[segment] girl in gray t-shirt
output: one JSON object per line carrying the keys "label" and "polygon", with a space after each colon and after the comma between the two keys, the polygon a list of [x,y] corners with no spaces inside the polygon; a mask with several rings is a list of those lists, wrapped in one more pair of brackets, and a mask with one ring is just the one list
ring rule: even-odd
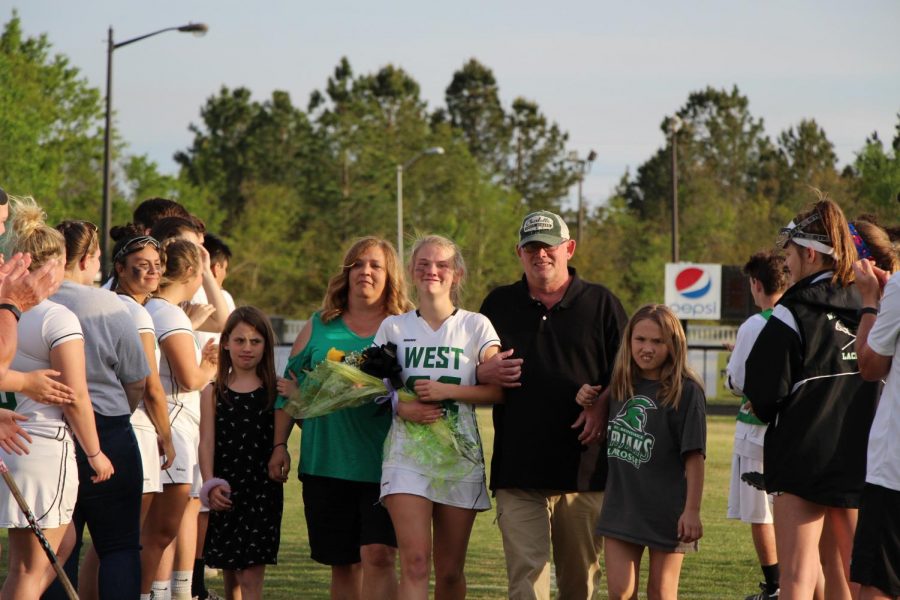
{"label": "girl in gray t-shirt", "polygon": [[613,598],[632,598],[638,584],[633,574],[638,572],[645,546],[649,549],[650,559],[648,590],[658,590],[661,598],[676,598],[684,552],[695,550],[702,531],[700,508],[703,483],[706,433],[705,416],[705,396],[698,379],[686,365],[687,349],[684,331],[672,311],[664,305],[647,305],[638,310],[627,325],[613,372],[607,446],[608,478],[597,532],[606,537],[605,550],[609,596]]}

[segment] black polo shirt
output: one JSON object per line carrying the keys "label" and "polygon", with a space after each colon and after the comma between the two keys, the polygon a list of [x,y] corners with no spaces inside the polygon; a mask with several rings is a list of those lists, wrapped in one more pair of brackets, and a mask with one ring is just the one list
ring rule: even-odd
{"label": "black polo shirt", "polygon": [[549,310],[529,293],[525,278],[516,283],[494,289],[484,301],[480,311],[490,319],[500,337],[503,350],[514,348],[514,357],[523,358],[521,387],[504,389],[504,403],[496,405],[493,410],[495,432],[490,489],[513,488],[546,489],[564,491],[602,490],[605,483],[606,465],[605,447],[583,445],[577,440],[580,430],[571,429],[582,409],[575,401],[576,392],[584,383],[608,385],[627,318],[619,299],[603,286],[580,280],[574,268],[568,268],[572,279],[562,299]]}

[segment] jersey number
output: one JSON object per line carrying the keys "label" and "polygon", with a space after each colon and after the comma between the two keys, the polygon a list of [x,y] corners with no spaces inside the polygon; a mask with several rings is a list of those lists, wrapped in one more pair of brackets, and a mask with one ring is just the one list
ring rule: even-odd
{"label": "jersey number", "polygon": [[2,392],[2,400],[0,400],[0,408],[7,409],[13,411],[17,408],[17,402],[16,398],[15,393],[7,391],[8,392]]}
{"label": "jersey number", "polygon": [[[445,400],[440,403],[443,408],[448,412],[451,412],[457,414],[459,410],[458,404],[452,400]],[[406,381],[406,388],[413,391],[416,380],[431,380],[430,376],[409,376]],[[459,385],[461,382],[461,377],[442,375],[436,381],[441,383],[445,383]]]}

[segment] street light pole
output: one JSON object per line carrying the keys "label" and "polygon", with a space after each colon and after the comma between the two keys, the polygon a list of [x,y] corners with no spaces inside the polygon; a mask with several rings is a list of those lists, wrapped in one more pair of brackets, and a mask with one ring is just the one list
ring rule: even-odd
{"label": "street light pole", "polygon": [[397,180],[397,249],[398,255],[401,265],[403,264],[403,173],[404,167],[401,163],[396,166]]}
{"label": "street light pole", "polygon": [[591,149],[585,159],[579,158],[576,151],[570,152],[569,156],[566,160],[576,163],[579,171],[578,182],[578,190],[577,229],[577,242],[581,244],[584,240],[584,225],[586,220],[583,193],[583,183],[585,175],[590,169],[591,165],[597,157],[597,153]]}
{"label": "street light pole", "polygon": [[111,272],[111,260],[110,253],[111,249],[109,233],[111,227],[110,174],[110,154],[112,129],[111,125],[112,105],[112,68],[113,52],[115,48],[112,25],[108,31],[107,60],[104,143],[102,202],[101,227],[101,242],[102,280],[106,280]]}
{"label": "street light pole", "polygon": [[577,237],[577,241],[579,244],[583,242],[584,238],[584,214],[583,191],[584,170],[583,161],[581,162],[581,168],[578,180],[578,207],[576,227]]}
{"label": "street light pole", "polygon": [[444,147],[436,146],[422,150],[407,161],[396,166],[397,180],[397,250],[399,259],[403,264],[404,256],[403,227],[403,173],[410,168],[422,157],[432,155],[443,155],[445,152]]}
{"label": "street light pole", "polygon": [[671,146],[672,162],[671,168],[672,182],[672,223],[671,227],[672,231],[672,262],[675,263],[679,262],[679,234],[678,223],[679,219],[678,212],[678,183],[677,160],[677,133],[681,128],[683,123],[680,117],[676,115],[670,121]]}
{"label": "street light pole", "polygon": [[208,25],[201,23],[190,23],[182,26],[165,28],[118,43],[114,43],[113,29],[111,25],[108,31],[105,115],[102,204],[101,225],[101,253],[103,269],[103,279],[107,279],[111,271],[111,247],[109,233],[111,225],[111,181],[110,166],[112,127],[111,123],[112,113],[112,66],[113,52],[119,48],[168,31],[190,32],[200,36],[208,32]]}

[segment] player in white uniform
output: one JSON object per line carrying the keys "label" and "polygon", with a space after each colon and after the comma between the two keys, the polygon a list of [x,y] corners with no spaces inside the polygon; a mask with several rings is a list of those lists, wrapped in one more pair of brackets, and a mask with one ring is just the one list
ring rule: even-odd
{"label": "player in white uniform", "polygon": [[[18,371],[52,368],[61,372],[61,380],[75,391],[76,401],[63,407],[38,403],[24,394],[4,395],[18,413],[29,419],[21,425],[33,440],[28,454],[20,455],[0,450],[0,454],[23,493],[51,545],[64,562],[71,548],[59,548],[66,526],[71,520],[78,490],[78,476],[71,430],[83,449],[97,481],[106,481],[113,473],[112,464],[101,450],[85,376],[84,341],[80,323],[70,310],[49,300],[45,300],[21,316],[18,327],[18,346],[11,367]],[[37,540],[29,530],[27,520],[10,494],[0,494],[0,526],[9,528],[9,570],[0,595],[10,598],[42,591],[50,581],[43,578],[47,570],[46,558]],[[62,282],[65,263],[65,240],[61,234],[44,223],[42,210],[29,200],[13,199],[12,236],[12,252],[29,252],[33,258],[29,269],[36,270],[51,259],[60,259],[55,287]]]}
{"label": "player in white uniform", "polygon": [[[173,599],[180,593],[190,593],[191,567],[196,536],[196,517],[199,502],[195,497],[201,485],[197,457],[199,438],[199,391],[215,376],[216,346],[210,343],[201,351],[196,341],[190,320],[178,304],[192,298],[201,284],[203,272],[200,250],[196,244],[185,240],[172,240],[165,248],[166,270],[156,295],[145,306],[153,319],[157,339],[162,352],[159,373],[167,397],[176,461],[162,475],[164,491],[152,504],[142,536],[142,595],[149,594],[153,585],[161,591],[169,589],[171,576],[176,580],[171,589]],[[182,551],[190,557],[185,569],[176,564],[172,574],[167,568],[157,572],[162,554],[177,534],[179,546],[186,543],[189,547]]]}
{"label": "player in white uniform", "polygon": [[[435,331],[417,310],[386,319],[375,339],[375,344],[396,343],[404,384],[411,390],[420,379],[465,386],[475,386],[475,368],[486,349],[498,343],[498,338],[487,318],[482,315],[457,308]],[[456,418],[460,435],[478,451],[468,459],[460,456],[454,465],[447,465],[452,480],[438,481],[434,469],[416,460],[414,443],[397,415],[398,425],[390,429],[383,465],[382,498],[393,493],[415,493],[437,503],[469,509],[488,510],[490,505],[485,487],[483,459],[474,406],[466,403],[454,402],[444,407],[448,418]]]}
{"label": "player in white uniform", "polygon": [[[771,496],[742,481],[741,476],[748,472],[763,473],[763,445],[767,426],[753,415],[748,399],[743,398],[736,424],[727,517],[740,520],[751,525],[751,534],[764,578],[758,593],[748,596],[745,600],[765,600],[779,597],[779,570],[775,540]],[[763,312],[751,316],[740,326],[732,355],[727,366],[727,386],[737,395],[742,396],[745,379],[745,362],[755,342],[784,291],[786,284],[782,257],[768,253],[757,253],[750,257],[742,272],[748,276],[753,301]]]}
{"label": "player in white uniform", "polygon": [[[400,402],[385,444],[381,497],[391,516],[396,532],[401,561],[400,598],[427,598],[432,548],[440,549],[434,554],[436,597],[464,597],[466,588],[464,569],[466,550],[476,512],[490,508],[485,482],[483,458],[473,404],[499,402],[503,396],[499,387],[476,384],[475,366],[499,352],[499,338],[486,317],[456,308],[458,289],[465,272],[463,260],[454,242],[438,236],[429,236],[418,241],[413,250],[411,272],[418,294],[419,308],[406,314],[385,318],[375,337],[375,345],[396,343],[404,384],[416,392],[418,401]],[[423,423],[432,423],[445,418],[458,432],[460,447],[464,449],[454,464],[425,465],[418,454],[420,443],[408,435],[403,419]]]}

